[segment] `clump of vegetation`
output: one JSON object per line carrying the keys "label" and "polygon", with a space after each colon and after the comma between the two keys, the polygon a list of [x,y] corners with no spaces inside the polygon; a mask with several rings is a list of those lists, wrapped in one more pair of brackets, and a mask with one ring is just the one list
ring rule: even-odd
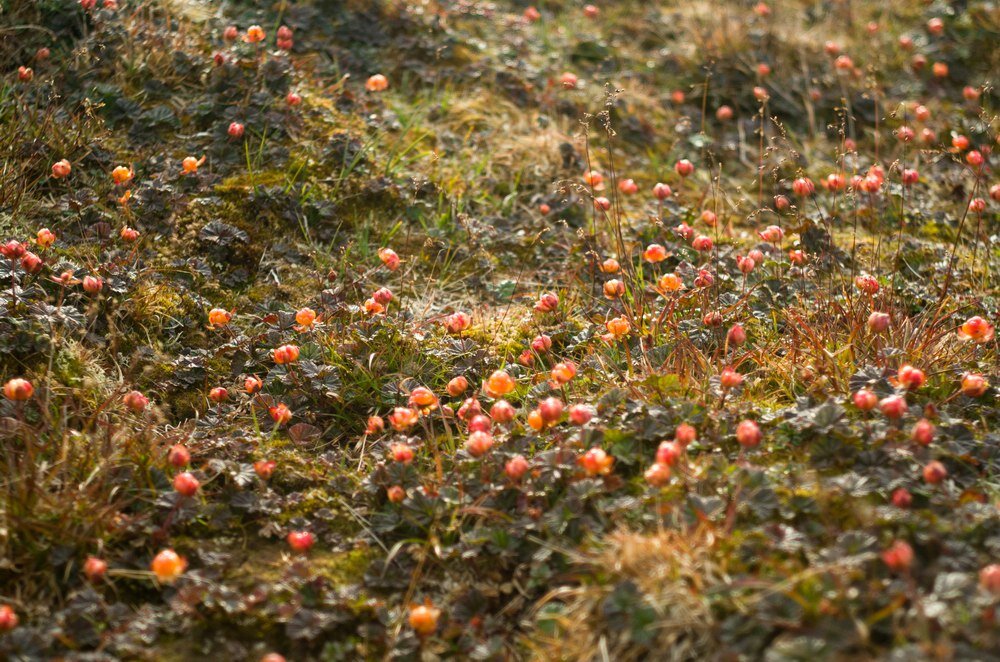
{"label": "clump of vegetation", "polygon": [[984,659],[1000,646],[1000,434],[997,270],[1000,181],[997,177],[996,7],[989,3],[670,3],[374,2],[232,3],[213,13],[196,3],[152,0],[14,0],[0,17],[0,160],[0,653],[6,659],[78,658],[153,659],[643,659],[914,657]]}

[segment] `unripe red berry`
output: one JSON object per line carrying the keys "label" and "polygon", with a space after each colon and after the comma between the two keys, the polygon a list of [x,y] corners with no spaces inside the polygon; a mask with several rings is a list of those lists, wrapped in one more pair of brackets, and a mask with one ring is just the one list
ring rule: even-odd
{"label": "unripe red berry", "polygon": [[89,582],[96,583],[104,579],[108,567],[106,561],[94,556],[88,556],[83,565],[83,572]]}
{"label": "unripe red berry", "polygon": [[916,443],[923,446],[927,446],[931,444],[934,438],[935,432],[935,426],[927,419],[922,417],[914,426],[911,432],[911,439]]}
{"label": "unripe red berry", "polygon": [[490,417],[482,414],[477,414],[471,418],[468,425],[470,433],[473,432],[484,432],[489,433],[492,429],[492,421]]}
{"label": "unripe red berry", "polygon": [[518,481],[529,470],[529,464],[526,458],[521,455],[516,455],[505,464],[505,473],[511,480]]}
{"label": "unripe red berry", "polygon": [[910,567],[914,557],[914,553],[911,546],[904,541],[895,541],[890,547],[882,553],[882,558],[885,564],[894,572],[906,572]]}
{"label": "unripe red berry", "polygon": [[308,552],[315,542],[315,537],[311,532],[305,531],[293,531],[288,534],[287,541],[292,550],[303,553]]}
{"label": "unripe red berry", "polygon": [[178,493],[186,497],[191,497],[196,494],[200,486],[200,482],[190,472],[184,472],[176,475],[173,481],[173,487]]}
{"label": "unripe red berry", "polygon": [[175,444],[169,449],[167,458],[169,463],[176,468],[181,468],[187,466],[190,462],[191,456],[187,448],[182,444]]}
{"label": "unripe red berry", "polygon": [[900,395],[893,395],[882,399],[879,403],[880,410],[887,418],[895,420],[903,417],[907,411],[907,404],[905,398]]}
{"label": "unripe red berry", "polygon": [[930,484],[939,484],[946,478],[948,474],[947,470],[941,462],[937,461],[932,461],[923,468],[923,477],[926,482]]}
{"label": "unripe red berry", "polygon": [[744,420],[737,426],[736,437],[741,446],[745,448],[753,448],[760,444],[763,434],[758,425],[753,420]]}
{"label": "unripe red berry", "polygon": [[564,407],[563,403],[560,399],[553,397],[549,397],[539,403],[538,409],[544,421],[548,424],[554,423],[560,419],[562,415]]}

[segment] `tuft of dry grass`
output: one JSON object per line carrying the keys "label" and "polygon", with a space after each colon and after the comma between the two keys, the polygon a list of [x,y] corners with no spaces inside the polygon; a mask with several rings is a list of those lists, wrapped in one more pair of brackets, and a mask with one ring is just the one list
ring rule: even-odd
{"label": "tuft of dry grass", "polygon": [[[711,529],[701,528],[694,531],[663,530],[653,534],[619,531],[607,537],[601,549],[580,559],[580,565],[601,581],[586,581],[577,586],[556,588],[536,603],[533,615],[537,616],[548,604],[561,607],[555,617],[547,610],[545,618],[554,618],[555,627],[546,634],[541,627],[532,632],[525,643],[532,659],[582,660],[597,659],[623,661],[647,659],[649,650],[660,651],[663,660],[709,660],[719,649],[714,633],[717,625],[708,596],[711,591],[729,583],[724,561],[717,552],[718,539]],[[654,640],[641,645],[634,640],[632,627],[616,627],[617,621],[607,617],[613,594],[619,587],[633,585],[639,594],[640,608],[650,608],[655,614],[655,623],[648,626]]]}

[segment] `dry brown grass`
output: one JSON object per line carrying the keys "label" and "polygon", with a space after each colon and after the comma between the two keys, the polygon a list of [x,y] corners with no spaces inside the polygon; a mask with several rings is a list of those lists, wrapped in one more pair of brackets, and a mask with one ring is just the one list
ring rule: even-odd
{"label": "dry brown grass", "polygon": [[[707,595],[711,590],[727,583],[726,569],[716,552],[717,539],[711,530],[700,529],[692,532],[663,531],[650,535],[622,531],[609,536],[604,547],[581,562],[585,567],[603,576],[601,581],[556,589],[545,596],[535,607],[535,614],[546,604],[559,603],[563,606],[554,637],[534,631],[525,643],[533,659],[584,660],[610,660],[623,661],[645,659],[649,650],[657,650],[660,660],[709,660],[718,649],[714,633],[716,624]],[[632,582],[656,614],[655,642],[648,646],[639,646],[630,640],[628,629],[612,629],[604,611],[608,597],[622,582]]]}

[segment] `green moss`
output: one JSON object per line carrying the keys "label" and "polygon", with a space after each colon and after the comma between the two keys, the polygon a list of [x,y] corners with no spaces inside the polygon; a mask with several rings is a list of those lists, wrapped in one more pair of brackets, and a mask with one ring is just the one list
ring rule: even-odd
{"label": "green moss", "polygon": [[311,560],[312,566],[319,574],[337,585],[355,583],[361,581],[367,569],[372,558],[370,550],[366,549],[357,549],[346,552],[331,552],[314,554]]}
{"label": "green moss", "polygon": [[256,187],[285,186],[288,181],[288,174],[283,170],[270,170],[250,173],[244,173],[228,177],[215,187],[215,193],[226,196],[241,196]]}
{"label": "green moss", "polygon": [[52,368],[52,378],[56,381],[67,386],[74,387],[80,386],[91,367],[77,350],[78,346],[72,342],[64,342],[54,357]]}
{"label": "green moss", "polygon": [[[288,570],[288,548],[283,545],[274,544],[265,546],[255,546],[248,551],[244,561],[226,573],[226,579],[241,584],[249,585],[278,582],[284,578]],[[335,585],[356,583],[361,580],[372,558],[371,552],[367,549],[359,549],[343,552],[335,552],[318,549],[319,545],[309,553],[309,567],[312,573],[328,580]]]}

